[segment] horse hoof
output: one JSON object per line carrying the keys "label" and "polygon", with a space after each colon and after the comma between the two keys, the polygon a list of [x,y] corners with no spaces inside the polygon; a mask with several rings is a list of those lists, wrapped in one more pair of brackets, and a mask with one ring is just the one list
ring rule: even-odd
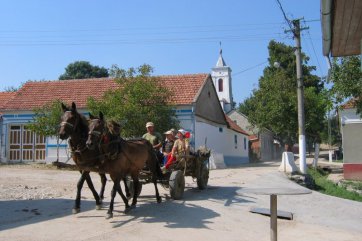
{"label": "horse hoof", "polygon": [[106,219],[110,219],[113,218],[113,213],[109,213],[108,215],[107,213]]}
{"label": "horse hoof", "polygon": [[72,214],[76,214],[80,212],[80,208],[73,208],[72,210]]}
{"label": "horse hoof", "polygon": [[160,197],[158,198],[157,199],[157,203],[161,203],[162,202],[162,198]]}
{"label": "horse hoof", "polygon": [[124,211],[125,215],[126,214],[133,208],[130,207],[126,207]]}
{"label": "horse hoof", "polygon": [[98,204],[97,206],[96,204],[96,210],[101,210],[102,206],[102,204]]}

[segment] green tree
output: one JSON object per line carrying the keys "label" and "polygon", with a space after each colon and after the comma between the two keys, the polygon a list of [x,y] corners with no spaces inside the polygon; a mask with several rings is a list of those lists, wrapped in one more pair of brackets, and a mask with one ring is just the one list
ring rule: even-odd
{"label": "green tree", "polygon": [[4,92],[16,92],[20,89],[18,87],[10,86],[4,88]]}
{"label": "green tree", "polygon": [[106,68],[92,65],[87,61],[75,61],[75,62],[68,65],[65,69],[65,73],[59,76],[59,80],[78,79],[94,78],[107,77],[109,76],[108,70]]}
{"label": "green tree", "polygon": [[[328,117],[324,122],[324,126],[321,136],[323,142],[326,143],[333,145],[341,146],[342,143],[340,129],[338,116],[336,115],[334,116]],[[329,134],[328,125],[330,125],[330,132]]]}
{"label": "green tree", "polygon": [[150,121],[154,122],[158,131],[164,131],[173,127],[177,127],[178,123],[173,106],[169,105],[169,101],[173,95],[170,91],[161,85],[157,78],[150,76],[153,70],[151,66],[145,64],[137,68],[131,68],[127,70],[121,69],[116,66],[112,66],[112,75],[116,77],[116,81],[119,85],[119,88],[110,90],[106,92],[101,100],[96,100],[90,97],[87,104],[90,111],[94,114],[98,115],[101,110],[109,120],[114,120],[122,124],[122,136],[127,137],[137,137],[143,135],[146,130],[145,126],[146,122]]}
{"label": "green tree", "polygon": [[[56,137],[57,141],[57,145],[59,142],[59,137],[58,133],[59,129],[59,124],[62,116],[61,101],[59,100],[55,100],[43,106],[32,110],[34,111],[33,122],[29,123],[28,128],[37,134],[49,137]],[[59,144],[58,146],[57,151],[57,158],[59,161]]]}
{"label": "green tree", "polygon": [[[297,89],[295,56],[293,47],[273,41],[271,41],[268,46],[269,52],[269,65],[264,70],[263,75],[259,80],[259,88],[254,90],[252,95],[239,105],[239,110],[248,116],[250,122],[255,125],[260,129],[266,128],[274,132],[281,141],[291,146],[298,141],[298,121],[297,114],[298,110],[297,101]],[[310,73],[316,68],[313,66],[307,66],[309,57],[302,53],[303,65],[302,67],[305,86],[304,92],[305,102],[305,125],[307,138],[317,141],[320,139],[320,133],[323,128],[322,125],[328,103],[327,93],[324,89],[323,83],[320,78]],[[281,63],[276,67],[275,62]]]}
{"label": "green tree", "polygon": [[330,80],[333,84],[331,91],[335,99],[336,103],[342,103],[347,98],[354,98],[356,101],[357,114],[359,114],[362,118],[362,73],[360,69],[361,67],[361,61],[359,56],[350,56],[346,57],[334,58],[333,61]]}

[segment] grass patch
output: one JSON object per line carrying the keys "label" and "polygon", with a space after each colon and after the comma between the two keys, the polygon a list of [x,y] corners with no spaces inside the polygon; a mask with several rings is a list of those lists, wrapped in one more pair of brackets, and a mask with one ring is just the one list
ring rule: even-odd
{"label": "grass patch", "polygon": [[346,187],[349,186],[354,189],[357,190],[362,190],[362,182],[358,181],[354,181],[344,180],[342,183],[342,185]]}
{"label": "grass patch", "polygon": [[356,192],[346,190],[346,189],[335,184],[331,181],[327,180],[327,177],[329,173],[324,171],[321,169],[308,169],[308,173],[313,179],[315,183],[315,190],[322,193],[329,195],[338,197],[351,200],[358,201],[362,202],[362,196],[360,195]]}

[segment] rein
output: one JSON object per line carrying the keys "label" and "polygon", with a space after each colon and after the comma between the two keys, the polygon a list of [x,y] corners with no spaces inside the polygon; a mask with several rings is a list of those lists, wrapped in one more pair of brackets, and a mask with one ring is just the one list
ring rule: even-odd
{"label": "rein", "polygon": [[68,126],[73,129],[74,129],[74,125],[70,123],[66,122],[63,121],[63,123],[62,121],[60,125],[61,127]]}

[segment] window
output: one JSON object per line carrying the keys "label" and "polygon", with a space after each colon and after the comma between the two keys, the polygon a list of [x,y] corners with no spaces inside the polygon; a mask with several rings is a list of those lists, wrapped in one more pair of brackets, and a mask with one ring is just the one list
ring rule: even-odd
{"label": "window", "polygon": [[246,138],[244,136],[244,149],[245,151],[247,147],[246,143],[247,145],[246,141]]}
{"label": "window", "polygon": [[219,92],[223,92],[223,79],[219,79],[218,82],[218,90]]}
{"label": "window", "polygon": [[238,140],[237,139],[237,135],[234,135],[234,139],[235,149],[237,149],[237,144]]}
{"label": "window", "polygon": [[222,133],[223,132],[223,128],[221,127],[219,127],[219,132]]}

